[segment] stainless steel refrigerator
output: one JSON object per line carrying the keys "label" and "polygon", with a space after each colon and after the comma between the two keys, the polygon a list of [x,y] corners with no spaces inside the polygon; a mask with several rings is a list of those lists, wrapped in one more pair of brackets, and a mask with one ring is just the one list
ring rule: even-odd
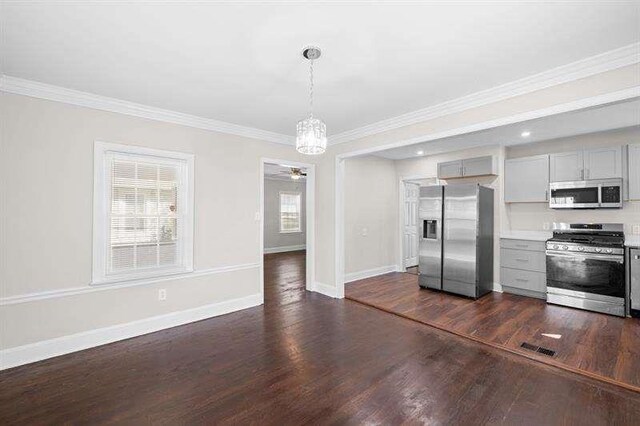
{"label": "stainless steel refrigerator", "polygon": [[493,262],[494,240],[493,230],[494,216],[494,196],[493,189],[474,184],[453,184],[449,185],[424,186],[420,188],[419,213],[420,223],[419,266],[419,287],[449,292],[473,298],[478,298],[493,290]]}

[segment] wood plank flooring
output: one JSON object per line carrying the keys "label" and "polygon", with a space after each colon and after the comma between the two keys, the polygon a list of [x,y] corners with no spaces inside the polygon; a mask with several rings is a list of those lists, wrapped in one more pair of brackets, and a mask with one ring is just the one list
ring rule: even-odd
{"label": "wood plank flooring", "polygon": [[[640,417],[640,394],[528,360],[349,300],[337,300],[313,293],[289,290],[304,284],[303,257],[293,253],[287,266],[287,255],[266,258],[265,305],[0,372],[0,425],[55,424],[250,424],[271,425],[329,424],[435,424],[458,425],[500,424],[519,425],[634,425]],[[271,280],[276,276],[284,276],[289,285]]]}
{"label": "wood plank flooring", "polygon": [[[515,352],[552,365],[621,385],[640,392],[640,321],[636,319],[622,318],[553,305],[547,305],[545,301],[502,293],[492,293],[476,301],[436,291],[420,289],[415,275],[404,273],[392,273],[347,284],[345,292],[347,298],[476,340]],[[556,351],[556,356],[550,357],[521,348],[523,341]],[[542,334],[556,334],[562,337],[557,339]]]}

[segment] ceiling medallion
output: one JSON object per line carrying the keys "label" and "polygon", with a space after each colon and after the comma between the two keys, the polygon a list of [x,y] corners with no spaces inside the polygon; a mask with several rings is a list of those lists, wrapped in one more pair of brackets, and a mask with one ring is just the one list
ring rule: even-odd
{"label": "ceiling medallion", "polygon": [[312,46],[304,49],[302,53],[303,57],[309,61],[310,65],[310,71],[309,102],[310,108],[308,117],[298,122],[296,132],[296,150],[302,154],[311,155],[316,155],[324,153],[327,145],[326,126],[322,120],[313,117],[313,67],[314,61],[321,57],[321,49]]}

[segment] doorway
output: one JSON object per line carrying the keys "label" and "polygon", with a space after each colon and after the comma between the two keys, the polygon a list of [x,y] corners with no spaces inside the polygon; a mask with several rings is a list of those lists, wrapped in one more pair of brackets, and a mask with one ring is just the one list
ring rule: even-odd
{"label": "doorway", "polygon": [[261,159],[260,190],[260,210],[261,284],[261,291],[264,303],[279,305],[295,302],[305,297],[306,290],[313,290],[314,201],[314,165],[275,159]]}

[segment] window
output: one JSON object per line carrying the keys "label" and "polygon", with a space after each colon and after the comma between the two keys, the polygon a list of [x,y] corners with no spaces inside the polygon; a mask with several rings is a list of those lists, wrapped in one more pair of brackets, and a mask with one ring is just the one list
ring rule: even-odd
{"label": "window", "polygon": [[286,233],[301,232],[301,192],[280,192],[280,233]]}
{"label": "window", "polygon": [[98,142],[95,146],[94,219],[94,245],[93,282],[97,284],[142,279],[192,271],[193,155]]}

